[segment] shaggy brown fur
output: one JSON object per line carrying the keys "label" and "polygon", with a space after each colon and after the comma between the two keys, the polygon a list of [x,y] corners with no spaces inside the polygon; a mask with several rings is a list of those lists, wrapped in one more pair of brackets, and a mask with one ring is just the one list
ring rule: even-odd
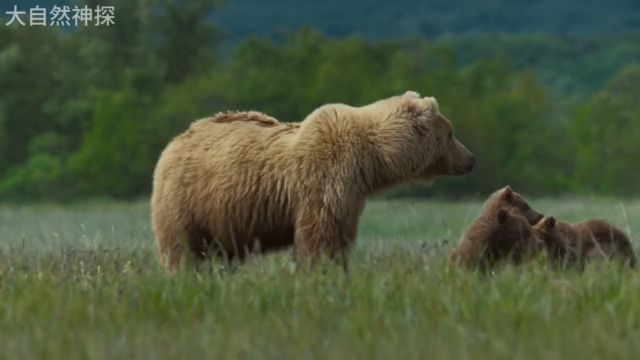
{"label": "shaggy brown fur", "polygon": [[322,255],[343,258],[356,236],[357,223],[364,206],[365,198],[372,193],[396,184],[417,179],[431,180],[440,175],[464,175],[473,169],[476,157],[453,137],[451,123],[439,113],[435,98],[421,98],[417,93],[408,92],[361,107],[353,107],[341,104],[326,105],[314,111],[298,125],[285,125],[270,117],[256,112],[222,114],[195,122],[187,131],[173,140],[162,153],[155,170],[151,203],[153,227],[162,263],[171,270],[177,268],[184,252],[199,261],[214,254],[230,259],[242,260],[250,253],[280,249],[294,244],[296,259],[309,260]]}
{"label": "shaggy brown fur", "polygon": [[482,270],[490,268],[503,261],[510,261],[515,264],[520,263],[537,253],[541,248],[540,240],[535,236],[527,219],[514,208],[504,207],[499,209],[492,208],[488,213],[482,213],[471,225],[452,254],[450,259],[453,265],[461,265],[469,269],[478,269]]}
{"label": "shaggy brown fur", "polygon": [[548,254],[552,262],[557,265],[574,265],[583,266],[585,261],[596,258],[613,259],[618,259],[631,267],[635,267],[636,257],[631,241],[623,231],[602,220],[593,219],[574,224],[556,221],[555,217],[547,217],[534,226],[534,230],[539,238],[543,241]]}
{"label": "shaggy brown fur", "polygon": [[483,208],[482,213],[487,214],[496,214],[499,209],[506,207],[515,211],[526,218],[532,226],[542,219],[543,215],[532,209],[524,198],[518,193],[514,191],[510,186],[507,186],[494,192],[485,202]]}

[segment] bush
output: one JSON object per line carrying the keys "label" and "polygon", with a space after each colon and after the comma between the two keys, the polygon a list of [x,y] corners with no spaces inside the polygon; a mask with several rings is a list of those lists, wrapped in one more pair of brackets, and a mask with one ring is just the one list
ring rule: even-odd
{"label": "bush", "polygon": [[53,199],[61,199],[64,193],[61,182],[63,174],[64,167],[61,159],[49,154],[38,154],[29,158],[26,164],[22,166],[9,171],[0,183],[0,197],[19,200],[26,199],[40,198]]}
{"label": "bush", "polygon": [[91,128],[85,136],[83,144],[77,152],[70,157],[68,169],[78,195],[91,195],[125,197],[133,196],[149,190],[152,170],[158,155],[157,150],[149,146],[154,136],[154,130],[144,109],[148,107],[143,99],[129,88],[118,92],[103,94],[96,106]]}

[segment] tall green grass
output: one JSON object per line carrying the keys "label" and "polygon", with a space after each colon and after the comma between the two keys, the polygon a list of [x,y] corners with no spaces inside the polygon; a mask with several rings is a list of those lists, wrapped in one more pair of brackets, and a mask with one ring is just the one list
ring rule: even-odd
{"label": "tall green grass", "polygon": [[[52,206],[0,207],[0,357],[15,359],[38,358],[216,358],[332,358],[510,358],[638,358],[640,350],[640,278],[639,273],[600,263],[592,264],[583,272],[551,270],[542,259],[518,268],[506,268],[485,276],[449,268],[446,257],[480,207],[480,202],[404,201],[370,201],[362,219],[358,242],[352,254],[349,274],[330,264],[309,270],[295,269],[287,252],[255,259],[233,271],[217,269],[199,273],[188,271],[169,277],[158,267],[146,204],[99,204],[65,207]],[[533,200],[535,209],[572,221],[596,216],[606,218],[633,235],[639,233],[640,202],[603,199]]]}

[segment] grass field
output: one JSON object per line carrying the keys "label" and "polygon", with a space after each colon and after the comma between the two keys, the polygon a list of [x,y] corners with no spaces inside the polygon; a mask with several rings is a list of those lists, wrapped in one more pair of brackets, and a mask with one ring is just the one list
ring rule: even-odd
{"label": "grass field", "polygon": [[[360,358],[462,358],[487,359],[542,358],[548,359],[585,358],[639,358],[640,352],[640,277],[638,273],[603,264],[591,264],[583,273],[553,271],[541,259],[520,268],[507,268],[487,276],[448,269],[446,257],[480,207],[479,202],[399,201],[370,201],[361,222],[358,243],[352,255],[349,275],[332,266],[297,272],[286,253],[259,258],[233,272],[215,271],[204,273],[184,272],[176,276],[166,276],[157,265],[152,234],[149,227],[147,203],[60,206],[0,207],[0,356],[13,359],[133,358],[272,358],[337,359]],[[640,202],[603,199],[532,200],[535,209],[572,221],[596,216],[606,218],[636,237],[640,232]]]}

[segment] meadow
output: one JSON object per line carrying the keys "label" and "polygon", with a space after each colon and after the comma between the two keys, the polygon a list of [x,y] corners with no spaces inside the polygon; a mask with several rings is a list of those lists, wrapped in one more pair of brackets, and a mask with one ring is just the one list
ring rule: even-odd
{"label": "meadow", "polygon": [[[638,358],[640,351],[640,278],[636,272],[601,263],[591,264],[582,272],[553,270],[541,258],[519,268],[507,267],[486,275],[451,269],[446,261],[449,253],[482,204],[478,201],[400,200],[370,200],[361,221],[357,245],[352,253],[349,274],[331,265],[308,270],[296,270],[288,252],[257,258],[231,272],[214,263],[209,272],[184,271],[175,276],[167,276],[157,264],[147,202],[59,205],[0,206],[0,357],[13,359],[138,358],[246,358],[255,359],[394,358],[555,359],[578,358]],[[571,221],[598,216],[607,219],[637,238],[640,233],[640,201],[587,198],[538,199],[530,202],[535,209]]]}

